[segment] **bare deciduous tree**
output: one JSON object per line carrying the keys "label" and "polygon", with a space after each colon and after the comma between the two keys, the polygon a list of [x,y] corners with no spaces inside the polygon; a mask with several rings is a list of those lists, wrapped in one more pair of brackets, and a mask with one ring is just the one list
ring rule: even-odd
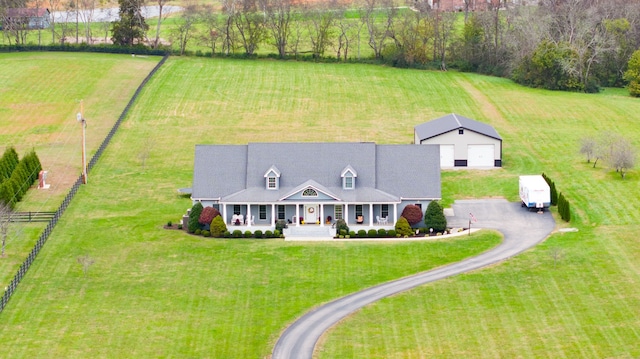
{"label": "bare deciduous tree", "polygon": [[289,41],[290,33],[290,24],[292,21],[292,0],[262,0],[262,4],[266,19],[266,27],[268,28],[273,44],[277,49],[279,57],[283,59],[286,55],[287,43]]}
{"label": "bare deciduous tree", "polygon": [[[397,10],[395,6],[391,0],[364,0],[364,5],[361,11],[360,18],[364,25],[365,23],[368,33],[368,43],[374,52],[374,56],[378,59],[382,57],[382,52],[392,30],[395,17]],[[378,12],[385,12],[385,18],[378,16]]]}
{"label": "bare deciduous tree", "polygon": [[90,254],[86,254],[77,258],[77,262],[82,266],[83,273],[85,277],[86,277],[90,267],[95,263],[95,260],[88,255]]}
{"label": "bare deciduous tree", "polygon": [[156,0],[157,5],[158,7],[159,15],[157,20],[156,31],[156,35],[152,45],[154,49],[157,49],[159,45],[160,40],[160,36],[161,26],[163,19],[163,11],[164,7],[168,1],[169,0]]}
{"label": "bare deciduous tree", "polygon": [[586,156],[587,160],[587,164],[591,162],[591,158],[593,157],[596,150],[596,148],[597,144],[595,139],[590,137],[586,137],[581,140],[581,142],[580,153]]}
{"label": "bare deciduous tree", "polygon": [[324,56],[325,50],[332,42],[332,37],[337,17],[341,15],[338,11],[338,5],[332,2],[325,3],[321,2],[315,4],[306,6],[304,10],[306,19],[307,31],[312,47],[312,52],[315,57],[319,57]]}
{"label": "bare deciduous tree", "polygon": [[564,258],[564,250],[558,247],[550,249],[549,254],[553,261],[553,265],[554,269],[557,266],[558,262]]}
{"label": "bare deciduous tree", "polygon": [[201,23],[203,24],[204,28],[198,37],[199,43],[206,46],[211,49],[212,56],[215,56],[216,48],[218,43],[223,37],[224,21],[215,11],[212,5],[205,4],[201,6],[199,13]]}
{"label": "bare deciduous tree", "polygon": [[0,201],[0,235],[2,244],[1,245],[1,257],[5,256],[6,241],[8,233],[8,228],[11,220],[12,210],[10,206],[6,204],[2,201]]}
{"label": "bare deciduous tree", "polygon": [[619,138],[613,145],[613,149],[611,154],[610,163],[613,168],[621,175],[622,179],[624,179],[628,170],[634,167],[635,163],[636,154],[631,142],[624,138]]}
{"label": "bare deciduous tree", "polygon": [[265,19],[263,13],[259,13],[254,0],[241,0],[242,2],[233,17],[233,20],[237,30],[241,44],[247,55],[253,55],[265,37]]}
{"label": "bare deciduous tree", "polygon": [[173,37],[177,40],[180,50],[180,54],[183,55],[186,49],[188,42],[192,39],[195,26],[198,20],[198,16],[197,7],[195,4],[189,4],[185,6],[185,9],[182,15],[179,19],[173,31]]}

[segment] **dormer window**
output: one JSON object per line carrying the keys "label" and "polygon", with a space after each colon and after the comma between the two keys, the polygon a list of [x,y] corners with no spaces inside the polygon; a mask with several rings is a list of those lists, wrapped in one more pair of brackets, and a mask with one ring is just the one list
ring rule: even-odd
{"label": "dormer window", "polygon": [[267,178],[267,188],[270,189],[277,189],[277,177],[273,176],[271,176]]}
{"label": "dormer window", "polygon": [[464,133],[464,129],[461,128],[459,129],[458,130],[459,135],[463,135]]}
{"label": "dormer window", "polygon": [[355,187],[355,182],[357,175],[356,171],[350,166],[347,166],[341,173],[343,189],[348,190],[354,189]]}
{"label": "dormer window", "polygon": [[279,188],[279,184],[280,172],[275,166],[271,166],[267,171],[264,176],[266,180],[266,189],[269,190],[278,190]]}
{"label": "dormer window", "polygon": [[346,175],[343,180],[344,182],[344,189],[353,189],[354,187],[354,177],[350,175]]}

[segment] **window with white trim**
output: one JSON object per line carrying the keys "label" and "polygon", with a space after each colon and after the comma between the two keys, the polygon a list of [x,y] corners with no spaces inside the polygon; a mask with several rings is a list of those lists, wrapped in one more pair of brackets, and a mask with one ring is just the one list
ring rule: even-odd
{"label": "window with white trim", "polygon": [[273,190],[277,189],[277,177],[275,176],[270,176],[268,177],[267,178],[267,189]]}
{"label": "window with white trim", "polygon": [[304,190],[302,194],[303,197],[318,197],[318,195],[317,191],[311,188],[308,188]]}
{"label": "window with white trim", "polygon": [[348,174],[344,176],[344,181],[343,185],[344,189],[353,189],[354,187],[354,182],[355,178],[349,174]]}
{"label": "window with white trim", "polygon": [[234,205],[233,209],[233,213],[237,215],[241,214],[241,209],[240,205]]}
{"label": "window with white trim", "polygon": [[278,205],[278,219],[283,220],[285,219],[285,206],[283,205]]}
{"label": "window with white trim", "polygon": [[343,206],[341,205],[336,205],[334,208],[334,215],[336,220],[343,219]]}
{"label": "window with white trim", "polygon": [[267,216],[266,205],[259,205],[259,219],[262,220],[266,220]]}
{"label": "window with white trim", "polygon": [[389,213],[389,205],[387,204],[382,204],[381,207],[381,217],[385,218],[388,217]]}

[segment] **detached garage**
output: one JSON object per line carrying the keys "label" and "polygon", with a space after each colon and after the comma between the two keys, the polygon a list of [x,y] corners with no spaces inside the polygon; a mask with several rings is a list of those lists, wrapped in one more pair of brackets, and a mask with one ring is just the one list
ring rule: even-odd
{"label": "detached garage", "polygon": [[414,144],[440,144],[440,168],[462,167],[475,168],[502,167],[502,139],[495,129],[491,126],[457,114],[450,114],[419,125],[414,128]]}

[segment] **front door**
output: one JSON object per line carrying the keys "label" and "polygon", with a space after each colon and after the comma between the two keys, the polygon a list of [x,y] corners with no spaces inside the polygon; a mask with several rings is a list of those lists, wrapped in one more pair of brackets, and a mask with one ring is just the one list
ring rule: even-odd
{"label": "front door", "polygon": [[318,218],[317,207],[314,205],[304,205],[304,219],[305,223],[311,224],[312,223],[316,223]]}

